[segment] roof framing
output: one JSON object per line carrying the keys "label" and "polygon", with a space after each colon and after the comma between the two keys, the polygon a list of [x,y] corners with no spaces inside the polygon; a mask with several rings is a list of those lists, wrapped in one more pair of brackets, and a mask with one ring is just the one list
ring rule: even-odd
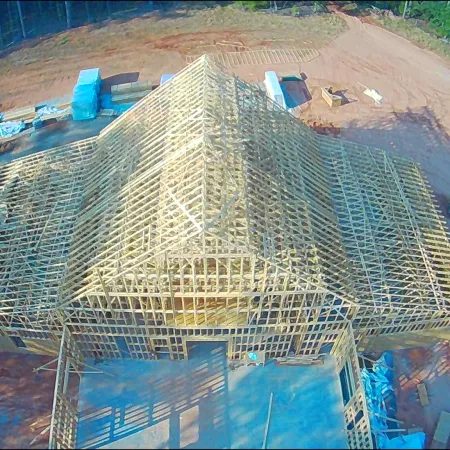
{"label": "roof framing", "polygon": [[165,83],[102,131],[99,136],[18,160],[0,168],[0,203],[4,212],[0,226],[0,326],[55,323],[51,310],[65,311],[72,324],[132,324],[136,326],[207,327],[290,323],[305,324],[319,320],[332,321],[358,317],[365,326],[381,326],[386,320],[398,325],[407,311],[409,320],[431,320],[449,317],[450,249],[448,237],[430,190],[416,163],[391,157],[381,150],[320,136],[269,100],[262,92],[228,73],[203,56]]}

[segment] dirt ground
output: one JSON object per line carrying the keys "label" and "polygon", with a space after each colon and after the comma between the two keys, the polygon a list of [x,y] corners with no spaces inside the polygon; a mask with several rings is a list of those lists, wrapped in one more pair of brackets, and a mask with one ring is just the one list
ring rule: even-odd
{"label": "dirt ground", "polygon": [[[38,374],[33,373],[33,369],[38,367],[52,360],[52,356],[28,355],[4,352],[0,352],[0,448],[20,449],[25,448],[48,448],[49,433],[44,433],[30,446],[31,442],[50,424],[50,416],[52,409],[55,380],[55,372],[43,371]],[[39,423],[34,427],[29,426],[35,423],[39,418]]]}
{"label": "dirt ground", "polygon": [[[432,440],[441,411],[450,411],[450,342],[445,341],[426,348],[416,348],[393,351],[395,374],[395,388],[397,404],[397,419],[403,421],[405,428],[414,427],[422,427],[427,436],[426,447],[428,449]],[[422,406],[419,400],[417,388],[418,383],[424,383],[428,393],[430,404],[426,406]]]}
{"label": "dirt ground", "polygon": [[[447,209],[450,196],[450,140],[449,136],[450,124],[450,64],[439,57],[415,46],[408,41],[376,26],[362,22],[356,17],[344,16],[350,29],[321,50],[321,56],[301,66],[307,76],[313,99],[299,115],[305,121],[319,119],[330,122],[341,130],[340,137],[384,149],[395,155],[410,157],[420,163],[434,190],[443,209]],[[320,86],[332,86],[334,90],[341,90],[349,102],[338,108],[330,109],[320,97]],[[363,94],[364,89],[359,83],[377,90],[384,98],[382,106],[376,106],[373,100]]]}
{"label": "dirt ground", "polygon": [[291,47],[319,48],[346,29],[346,23],[333,14],[300,18],[247,12],[234,7],[218,7],[207,9],[174,10],[163,13],[159,11],[142,15],[131,20],[114,20],[75,29],[28,42],[26,47],[12,52],[0,60],[0,111],[37,103],[72,92],[80,70],[99,66],[103,79],[119,74],[128,74],[127,82],[149,80],[158,84],[162,73],[175,73],[184,67],[186,54],[201,54],[208,51],[251,49],[272,47],[281,48]]}

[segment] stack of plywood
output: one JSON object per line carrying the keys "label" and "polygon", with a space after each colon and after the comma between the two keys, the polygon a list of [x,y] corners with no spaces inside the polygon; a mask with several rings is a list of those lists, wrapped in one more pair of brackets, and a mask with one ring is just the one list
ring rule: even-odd
{"label": "stack of plywood", "polygon": [[152,91],[152,85],[150,81],[146,81],[142,82],[137,82],[125,83],[111,86],[112,102],[115,104],[121,104],[137,102],[148,94]]}
{"label": "stack of plywood", "polygon": [[3,113],[2,122],[13,121],[22,121],[27,124],[27,123],[31,123],[34,118],[36,114],[35,106],[29,106],[25,107],[9,110]]}

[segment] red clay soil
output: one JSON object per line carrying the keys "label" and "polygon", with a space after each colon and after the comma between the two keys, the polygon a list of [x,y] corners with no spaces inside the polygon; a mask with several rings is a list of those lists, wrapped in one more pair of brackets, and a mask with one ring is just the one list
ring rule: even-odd
{"label": "red clay soil", "polygon": [[[36,436],[50,424],[50,417],[52,409],[55,380],[55,371],[42,371],[38,374],[33,373],[33,369],[51,361],[53,357],[48,356],[17,354],[13,353],[0,352],[0,448],[20,449],[33,448],[48,448],[49,432],[42,434],[31,447],[30,444]],[[36,427],[29,427],[39,419],[40,420]]]}
{"label": "red clay soil", "polygon": [[[427,436],[426,447],[431,443],[441,411],[450,412],[450,342],[443,341],[429,348],[417,348],[393,351],[395,374],[395,385],[397,404],[397,418],[404,422],[404,428],[415,427],[422,427]],[[419,399],[417,388],[418,383],[424,383],[428,393],[430,404],[426,406],[422,406]]]}

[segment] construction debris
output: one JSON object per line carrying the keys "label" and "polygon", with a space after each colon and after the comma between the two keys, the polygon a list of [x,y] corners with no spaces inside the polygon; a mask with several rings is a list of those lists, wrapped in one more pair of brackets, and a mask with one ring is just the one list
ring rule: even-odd
{"label": "construction debris", "polygon": [[9,121],[5,122],[1,122],[0,125],[0,138],[9,138],[18,134],[24,129],[25,129],[25,123],[22,121]]}
{"label": "construction debris", "polygon": [[371,427],[371,429],[376,435],[377,444],[378,448],[388,448],[389,437],[385,434],[389,428],[388,421],[393,420],[389,417],[385,401],[388,396],[393,396],[394,392],[391,379],[392,371],[388,370],[389,365],[386,360],[386,354],[383,354],[373,365],[371,370],[365,368],[361,369],[361,377],[363,382],[365,394]]}
{"label": "construction debris", "polygon": [[379,93],[379,92],[374,89],[369,88],[366,86],[360,83],[357,84],[359,84],[366,89],[364,91],[363,93],[368,96],[374,100],[376,105],[379,106],[380,106],[383,99],[383,98]]}
{"label": "construction debris", "polygon": [[434,434],[432,443],[430,448],[437,449],[445,449],[448,441],[450,438],[450,412],[442,411],[440,415],[438,423]]}
{"label": "construction debris", "polygon": [[334,107],[341,106],[342,101],[342,97],[341,97],[332,93],[332,89],[331,87],[329,88],[321,88],[322,96],[330,107]]}

